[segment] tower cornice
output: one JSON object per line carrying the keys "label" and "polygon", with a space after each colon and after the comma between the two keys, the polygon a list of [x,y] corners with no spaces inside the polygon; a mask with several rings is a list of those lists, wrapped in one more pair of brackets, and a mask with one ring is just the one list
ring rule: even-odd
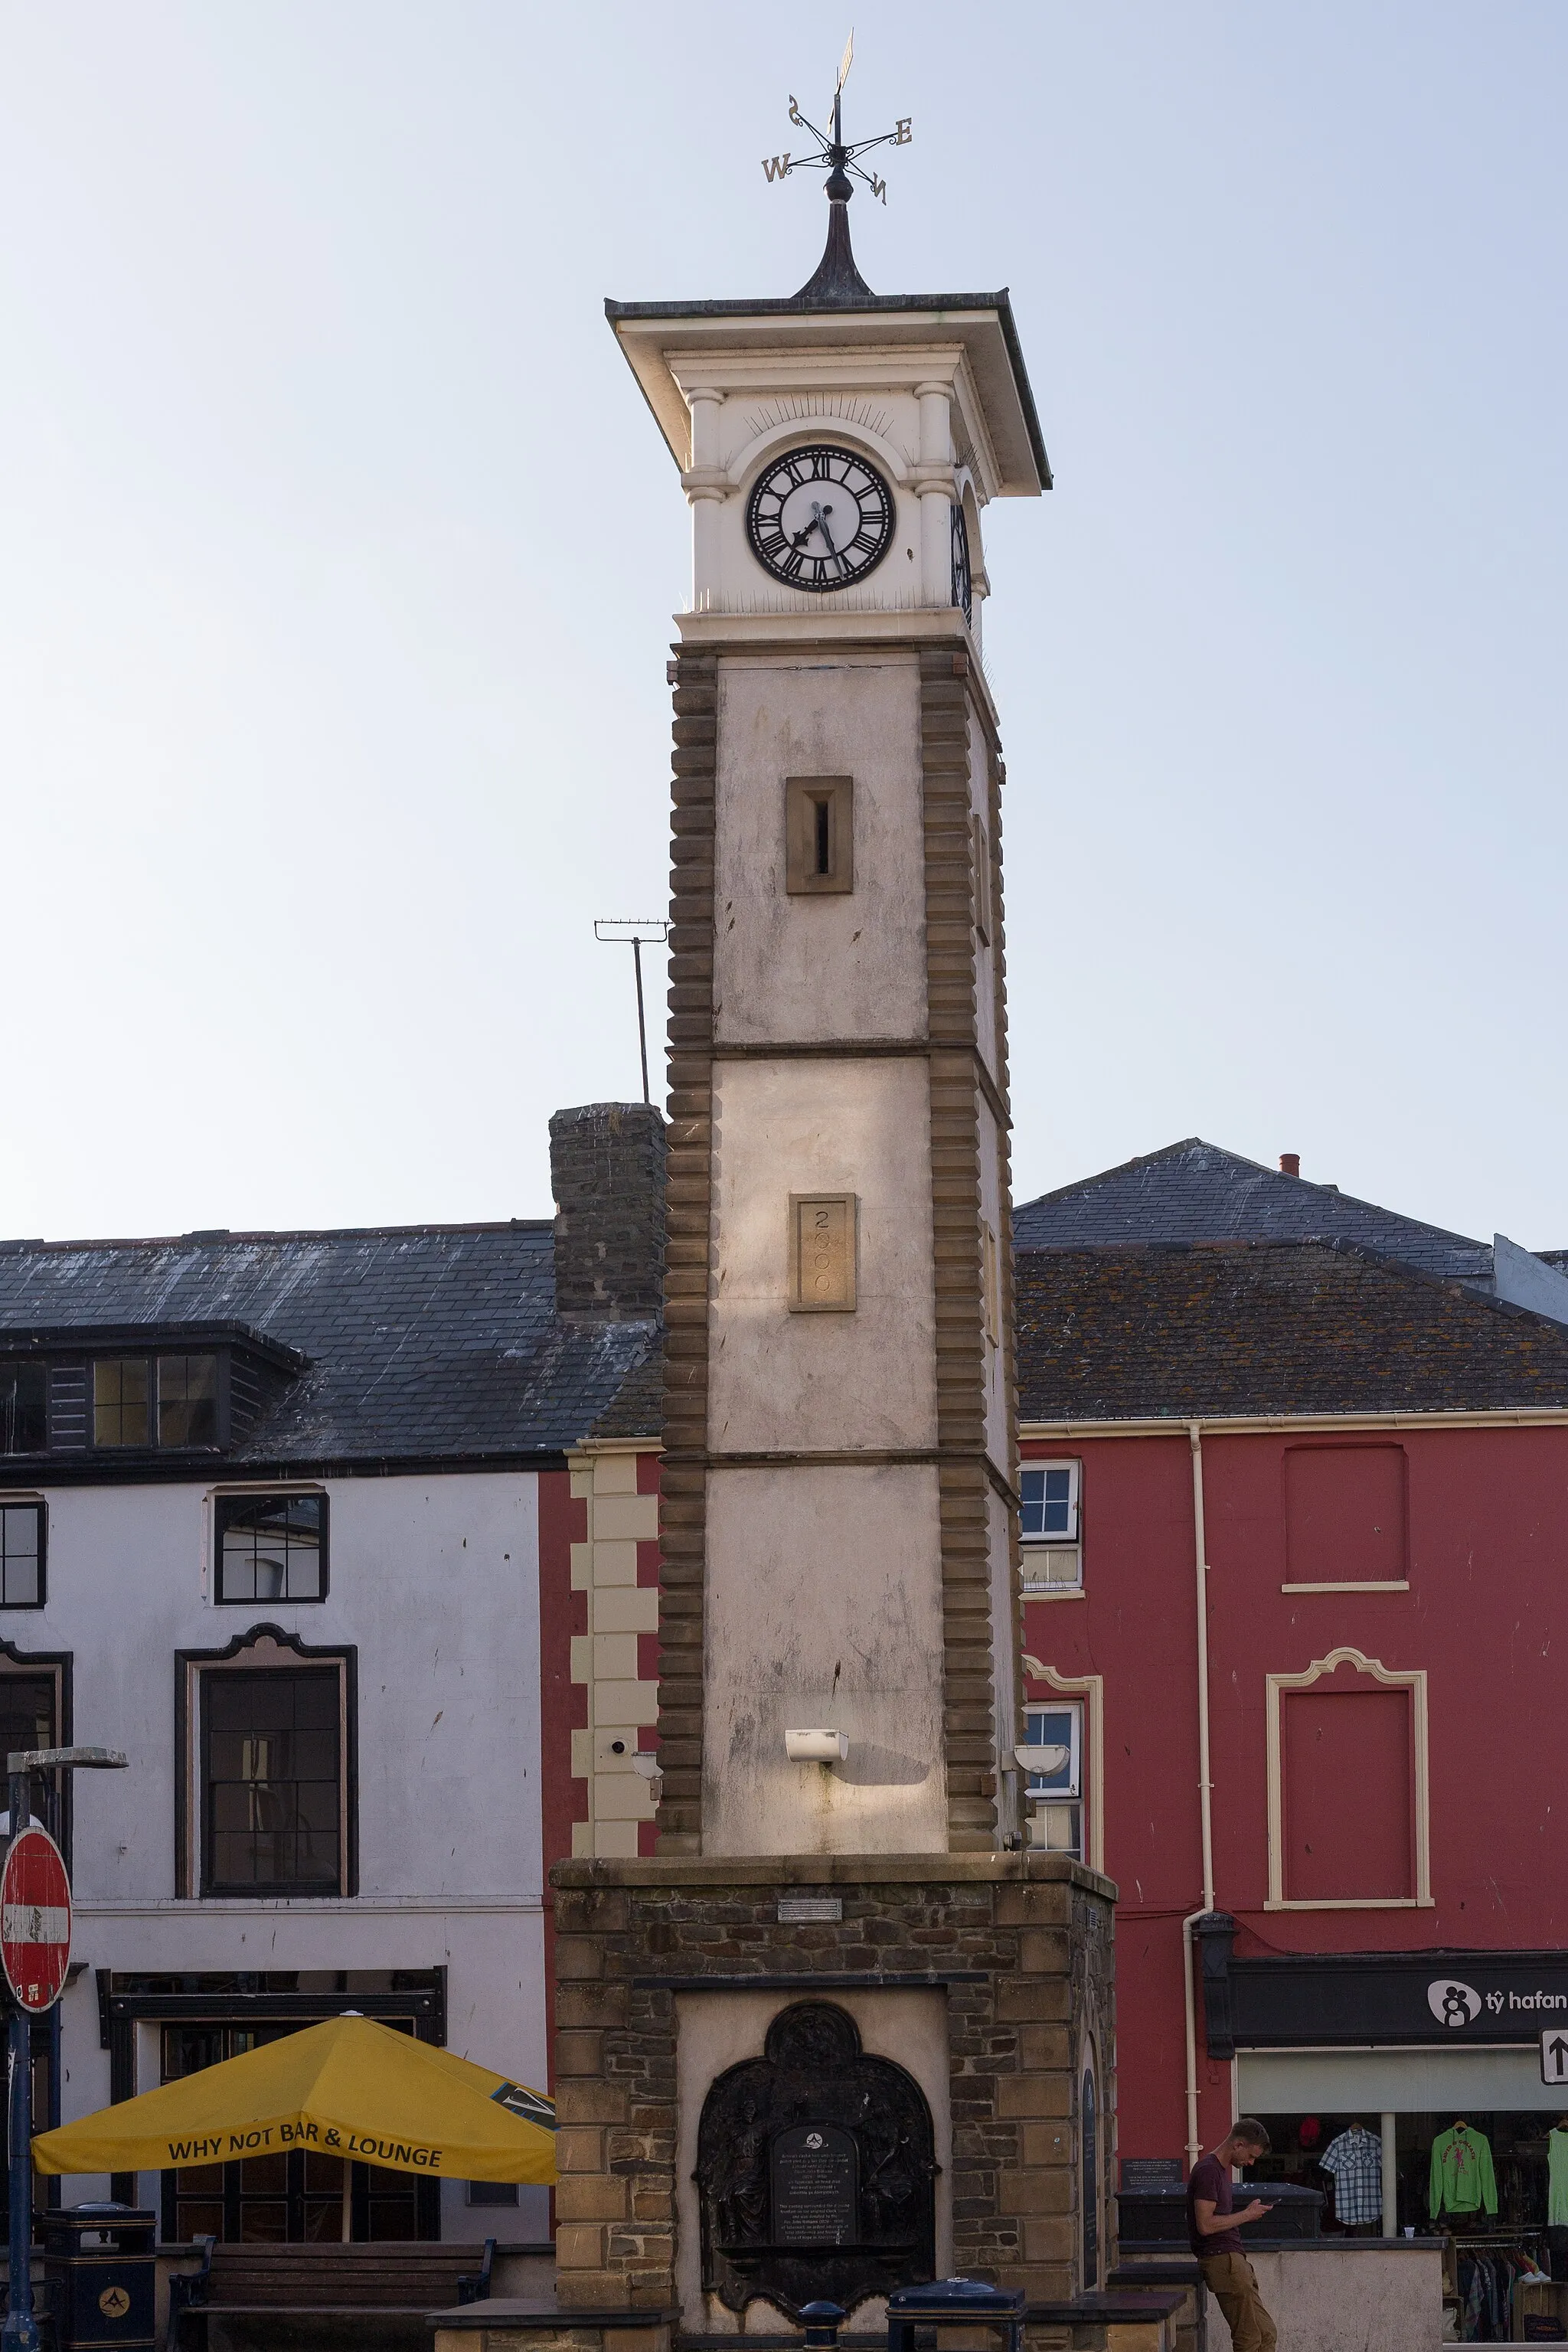
{"label": "tower cornice", "polygon": [[1007,289],[982,293],[871,297],[853,310],[787,300],[605,303],[605,313],[677,463],[684,471],[691,464],[691,425],[688,397],[678,379],[688,353],[733,357],[744,352],[835,354],[847,360],[876,352],[913,355],[937,346],[963,346],[997,465],[990,495],[1030,497],[1051,488],[1051,473]]}

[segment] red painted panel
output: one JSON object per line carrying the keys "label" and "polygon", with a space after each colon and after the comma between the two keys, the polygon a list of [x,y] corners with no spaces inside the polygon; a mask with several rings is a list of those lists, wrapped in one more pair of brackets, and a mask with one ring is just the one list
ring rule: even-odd
{"label": "red painted panel", "polygon": [[1399,1580],[1406,1575],[1405,1516],[1405,1455],[1401,1445],[1342,1444],[1289,1447],[1285,1454],[1284,1472],[1289,1581]]}
{"label": "red painted panel", "polygon": [[1285,1895],[1296,1901],[1411,1897],[1415,1891],[1413,1766],[1409,1692],[1381,1687],[1352,1675],[1355,1687],[1340,1687],[1345,1670],[1304,1691],[1283,1693],[1281,1706]]}

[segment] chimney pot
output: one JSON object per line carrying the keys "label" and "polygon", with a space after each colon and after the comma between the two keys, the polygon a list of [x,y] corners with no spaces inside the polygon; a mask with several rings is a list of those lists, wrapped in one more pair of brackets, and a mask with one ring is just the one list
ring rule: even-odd
{"label": "chimney pot", "polygon": [[662,1313],[665,1243],[666,1129],[662,1115],[650,1105],[610,1103],[559,1110],[550,1119],[552,1180],[557,1212],[554,1223],[556,1310],[563,1318],[608,1321],[655,1321]]}
{"label": "chimney pot", "polygon": [[1280,1153],[1279,1162],[1280,1172],[1289,1176],[1299,1178],[1300,1173],[1300,1160],[1299,1153],[1291,1152]]}

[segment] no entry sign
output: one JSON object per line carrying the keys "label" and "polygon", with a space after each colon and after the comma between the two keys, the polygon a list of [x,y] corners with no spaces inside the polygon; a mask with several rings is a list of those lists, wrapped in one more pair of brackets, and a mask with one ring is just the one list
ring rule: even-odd
{"label": "no entry sign", "polygon": [[10,1843],[0,1876],[0,1962],[16,2004],[33,2015],[46,2013],[61,1996],[68,1973],[71,1937],[70,1887],[66,1866],[56,1843],[43,1829],[28,1826]]}

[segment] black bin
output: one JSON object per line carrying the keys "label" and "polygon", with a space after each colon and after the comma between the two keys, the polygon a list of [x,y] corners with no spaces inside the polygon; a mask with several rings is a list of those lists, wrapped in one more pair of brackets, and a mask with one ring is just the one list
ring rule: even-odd
{"label": "black bin", "polygon": [[40,2216],[51,2307],[57,2323],[58,2352],[153,2352],[155,2340],[156,2266],[154,2211],[110,2203],[89,2203],[50,2210]]}
{"label": "black bin", "polygon": [[[1185,2184],[1173,2183],[1124,2188],[1119,2192],[1119,2247],[1121,2256],[1188,2251],[1188,2230]],[[1238,2209],[1258,2198],[1275,2209],[1265,2218],[1242,2231],[1243,2250],[1250,2243],[1268,2245],[1320,2238],[1324,2193],[1301,2184],[1273,2181],[1236,2182],[1234,2199]]]}
{"label": "black bin", "polygon": [[978,2281],[953,2278],[900,2290],[888,2298],[889,2352],[915,2352],[915,2331],[918,2325],[937,2327],[939,2351],[942,2326],[989,2325],[1000,2333],[1003,2352],[1022,2352],[1025,2303],[1023,2293],[999,2289]]}

